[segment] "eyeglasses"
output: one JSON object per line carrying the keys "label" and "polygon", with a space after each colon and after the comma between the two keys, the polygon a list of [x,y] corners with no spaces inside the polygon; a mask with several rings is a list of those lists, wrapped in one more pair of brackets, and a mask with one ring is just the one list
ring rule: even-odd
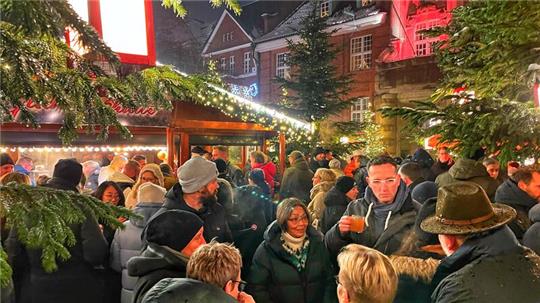
{"label": "eyeglasses", "polygon": [[232,282],[238,283],[238,290],[239,292],[243,292],[245,289],[247,285],[247,282],[246,281],[238,280],[240,281],[236,280],[232,280]]}
{"label": "eyeglasses", "polygon": [[390,178],[381,180],[375,179],[377,180],[371,180],[371,185],[378,186],[380,186],[384,184],[386,185],[390,185],[396,182],[399,179],[394,177],[395,178]]}
{"label": "eyeglasses", "polygon": [[304,216],[293,218],[289,218],[288,220],[289,222],[297,224],[301,222],[308,222],[308,217],[304,215]]}

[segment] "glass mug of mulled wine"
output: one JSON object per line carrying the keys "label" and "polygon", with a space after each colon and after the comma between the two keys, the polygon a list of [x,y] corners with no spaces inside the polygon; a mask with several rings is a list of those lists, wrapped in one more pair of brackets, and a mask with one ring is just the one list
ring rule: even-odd
{"label": "glass mug of mulled wine", "polygon": [[362,216],[353,215],[351,218],[352,218],[350,229],[351,232],[361,233],[364,231],[365,225],[365,218]]}

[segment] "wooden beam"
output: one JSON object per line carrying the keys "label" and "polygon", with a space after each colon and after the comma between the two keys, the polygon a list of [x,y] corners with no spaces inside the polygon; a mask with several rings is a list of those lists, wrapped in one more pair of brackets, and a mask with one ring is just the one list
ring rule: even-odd
{"label": "wooden beam", "polygon": [[199,130],[203,129],[207,130],[208,129],[226,131],[244,131],[249,130],[254,131],[269,132],[273,132],[273,130],[269,128],[253,123],[239,122],[217,121],[206,121],[194,120],[178,119],[173,122],[173,126],[178,129],[183,131],[188,129]]}
{"label": "wooden beam", "polygon": [[241,163],[242,167],[240,168],[244,169],[246,164],[247,158],[247,147],[245,146],[241,146]]}
{"label": "wooden beam", "polygon": [[175,153],[174,134],[174,130],[169,127],[167,127],[166,132],[167,152],[167,163],[172,167],[173,171],[176,171],[176,166],[174,161],[175,159]]}
{"label": "wooden beam", "polygon": [[[25,125],[18,123],[8,122],[10,123],[0,123],[2,132],[22,132],[45,133],[57,133],[62,126],[63,125],[57,124],[40,124],[38,128],[26,127]],[[135,135],[137,134],[141,135],[150,134],[161,135],[166,133],[166,127],[151,127],[131,126],[127,126],[131,133]],[[109,134],[115,134],[120,133],[115,127],[109,127]],[[76,129],[78,134],[86,134],[86,127]],[[100,129],[99,125],[96,129],[97,133]]]}
{"label": "wooden beam", "polygon": [[279,137],[279,154],[280,168],[281,176],[283,176],[285,171],[286,165],[286,138],[284,134],[280,132]]}
{"label": "wooden beam", "polygon": [[267,152],[267,141],[265,137],[262,142],[261,149],[262,152],[266,154]]}
{"label": "wooden beam", "polygon": [[190,158],[191,154],[189,147],[189,134],[181,131],[180,136],[180,149],[179,166],[180,166],[186,162]]}

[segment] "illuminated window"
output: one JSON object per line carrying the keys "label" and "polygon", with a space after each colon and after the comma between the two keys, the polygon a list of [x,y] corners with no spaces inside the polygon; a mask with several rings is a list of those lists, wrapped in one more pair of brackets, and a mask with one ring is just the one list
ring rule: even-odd
{"label": "illuminated window", "polygon": [[225,71],[226,69],[226,58],[221,58],[220,61],[220,67],[221,71]]}
{"label": "illuminated window", "polygon": [[228,33],[223,34],[223,42],[225,42],[232,41],[233,39],[233,32],[226,32]]}
{"label": "illuminated window", "polygon": [[282,78],[289,79],[290,77],[290,68],[287,63],[287,58],[288,60],[289,53],[278,53],[276,57],[276,76],[280,78]]}
{"label": "illuminated window", "polygon": [[327,1],[322,1],[320,4],[320,13],[321,17],[326,17],[330,15],[330,0],[325,0]]}
{"label": "illuminated window", "polygon": [[245,52],[243,56],[243,70],[244,74],[249,74],[251,71],[250,65],[251,57],[251,53],[249,52]]}
{"label": "illuminated window", "polygon": [[372,53],[372,38],[371,34],[366,36],[351,38],[351,56],[350,61],[351,66],[350,67],[351,71],[354,71],[368,69],[371,67],[371,63],[372,59],[371,57]]}
{"label": "illuminated window", "polygon": [[363,7],[371,5],[373,2],[373,0],[357,0],[357,7]]}
{"label": "illuminated window", "polygon": [[233,74],[235,70],[235,58],[234,56],[230,56],[229,59],[229,73]]}
{"label": "illuminated window", "polygon": [[433,49],[435,42],[440,41],[439,37],[430,37],[423,33],[421,31],[435,27],[439,25],[436,20],[431,20],[431,21],[420,23],[416,25],[415,32],[415,48],[416,56],[429,56],[433,53]]}
{"label": "illuminated window", "polygon": [[359,122],[360,123],[364,122],[366,115],[366,114],[369,110],[369,98],[365,97],[361,97],[363,98],[358,98],[353,104],[351,107],[351,121]]}

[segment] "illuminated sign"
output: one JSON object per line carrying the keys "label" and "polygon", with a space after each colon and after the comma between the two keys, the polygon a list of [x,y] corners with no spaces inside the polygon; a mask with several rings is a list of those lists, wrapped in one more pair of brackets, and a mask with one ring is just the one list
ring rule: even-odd
{"label": "illuminated sign", "polygon": [[230,92],[236,95],[246,98],[250,99],[256,97],[259,93],[257,84],[256,83],[252,83],[252,84],[248,86],[244,86],[233,84],[229,84],[230,90]]}
{"label": "illuminated sign", "polygon": [[[154,65],[156,60],[152,0],[68,0],[69,2],[80,17],[94,27],[103,40],[113,51],[117,53],[123,63]],[[80,53],[85,53],[77,43],[77,32],[70,31],[68,37],[69,45],[74,49]]]}

